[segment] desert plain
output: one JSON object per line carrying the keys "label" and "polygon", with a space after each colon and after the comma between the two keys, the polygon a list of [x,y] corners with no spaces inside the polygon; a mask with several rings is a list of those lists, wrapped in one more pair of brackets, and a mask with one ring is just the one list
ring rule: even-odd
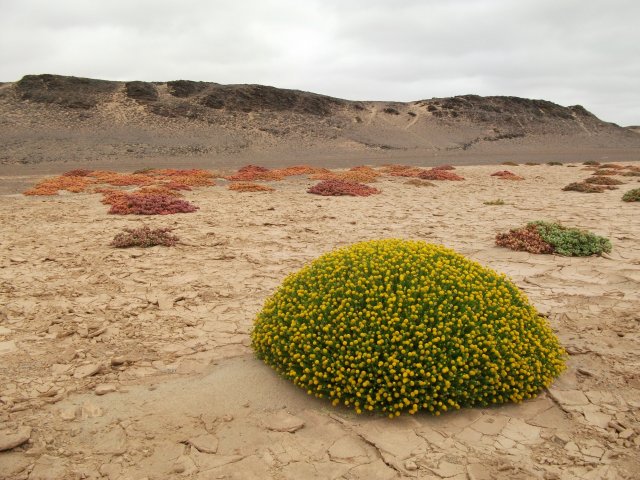
{"label": "desert plain", "polygon": [[[0,455],[0,478],[48,479],[67,478],[151,479],[170,478],[288,478],[568,479],[633,478],[639,470],[639,391],[640,253],[637,205],[620,201],[622,192],[640,185],[632,176],[621,189],[595,194],[562,191],[562,187],[592,174],[580,164],[505,167],[526,178],[517,182],[489,176],[503,165],[458,166],[463,182],[436,181],[434,186],[415,186],[402,177],[383,177],[372,184],[383,192],[369,197],[321,197],[305,193],[316,182],[303,176],[269,183],[276,191],[248,193],[229,191],[222,182],[185,193],[200,209],[195,213],[148,217],[109,215],[98,194],[61,194],[52,198],[3,194],[0,209],[2,250],[0,256],[1,443],[21,434],[29,440]],[[307,395],[256,359],[250,348],[249,331],[262,304],[286,276],[323,253],[354,242],[380,238],[409,238],[442,244],[511,277],[552,325],[568,352],[568,370],[545,392],[522,404],[456,411],[437,417],[422,413],[393,420],[371,414],[358,415]],[[495,247],[495,234],[537,219],[557,221],[610,237],[614,247],[609,255],[581,258],[531,254]],[[115,249],[109,245],[117,232],[142,225],[171,228],[182,242],[174,247]],[[484,205],[499,198],[505,205]]]}
{"label": "desert plain", "polygon": [[[382,176],[370,184],[382,192],[368,197],[321,197],[306,192],[316,181],[302,175],[264,183],[274,188],[271,192],[231,192],[225,180],[183,193],[199,209],[194,213],[152,216],[110,215],[99,194],[62,192],[54,196],[26,196],[21,193],[50,173],[60,173],[71,166],[95,168],[96,162],[76,158],[68,163],[2,163],[0,209],[0,479],[92,479],[395,479],[406,478],[467,480],[516,479],[634,479],[640,470],[640,257],[638,203],[621,201],[623,192],[640,187],[637,177],[623,177],[618,189],[591,194],[561,190],[565,185],[588,178],[594,171],[583,166],[578,147],[564,149],[562,165],[500,165],[508,151],[466,152],[455,170],[465,181],[432,181],[433,185],[413,184],[403,177]],[[422,412],[391,420],[375,414],[358,414],[308,395],[259,361],[250,349],[250,330],[261,307],[286,276],[324,253],[355,242],[383,238],[406,238],[441,244],[510,277],[548,320],[567,352],[567,370],[534,400],[488,408],[464,409],[436,417]],[[550,220],[611,238],[614,250],[599,257],[566,257],[513,251],[495,246],[495,235],[535,220]],[[109,244],[124,228],[169,227],[181,240],[175,247],[116,249]],[[52,139],[38,134],[23,113],[21,127],[5,127],[6,159]],[[204,167],[201,160],[167,158],[138,161],[132,146],[127,166]],[[367,163],[369,151],[380,165],[379,146],[351,144],[341,143],[351,164]],[[527,133],[506,142],[526,141],[519,158],[528,158],[540,143]],[[620,165],[639,165],[636,147],[615,154]],[[525,179],[511,182],[490,175],[507,168]],[[77,131],[65,127],[59,154]],[[57,109],[55,115],[88,115],[85,111]],[[608,161],[603,151],[591,150],[587,157]],[[545,148],[541,146],[537,159],[556,160]],[[79,144],[79,157],[96,146]],[[123,111],[105,103],[109,115]],[[142,104],[134,115],[147,115]],[[396,163],[402,163],[408,154],[401,152]],[[410,162],[421,166],[419,153]],[[429,157],[424,166],[441,162]],[[394,163],[393,151],[383,161]],[[46,158],[48,149],[34,149]]]}

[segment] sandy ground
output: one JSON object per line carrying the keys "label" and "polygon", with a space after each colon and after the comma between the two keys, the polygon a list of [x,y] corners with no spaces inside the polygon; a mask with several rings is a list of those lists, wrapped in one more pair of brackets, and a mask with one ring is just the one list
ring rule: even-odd
{"label": "sandy ground", "polygon": [[[219,186],[186,193],[201,209],[193,214],[140,218],[107,215],[98,195],[70,194],[43,198],[3,195],[0,204],[0,449],[23,442],[20,446],[0,452],[0,479],[268,479],[384,479],[407,478],[469,480],[510,479],[633,479],[640,470],[640,257],[638,204],[621,202],[622,192],[640,186],[634,177],[618,190],[593,195],[561,191],[562,186],[590,175],[580,167],[527,166],[509,167],[527,180],[513,183],[488,176],[502,166],[459,167],[465,182],[438,182],[436,187],[415,187],[398,178],[376,182],[383,194],[367,198],[317,197],[304,192],[313,182],[300,177],[274,183],[274,193],[236,193]],[[459,411],[438,417],[421,414],[390,420],[373,415],[357,415],[306,395],[255,359],[249,347],[249,334],[256,312],[285,276],[320,254],[356,241],[386,237],[414,238],[444,244],[496,270],[509,274],[551,323],[569,353],[568,371],[536,399],[519,405]],[[610,237],[615,250],[604,257],[576,258],[532,255],[494,247],[494,234],[536,219],[556,220]],[[172,227],[184,243],[174,248],[116,250],[108,244],[123,228],[143,225]],[[482,203],[500,198],[508,204],[499,207]]]}

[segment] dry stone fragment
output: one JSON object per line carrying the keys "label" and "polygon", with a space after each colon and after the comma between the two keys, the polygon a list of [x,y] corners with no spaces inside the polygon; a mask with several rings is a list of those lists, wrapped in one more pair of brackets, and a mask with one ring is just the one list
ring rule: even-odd
{"label": "dry stone fragment", "polygon": [[75,419],[80,415],[80,411],[79,407],[72,407],[65,409],[60,412],[60,416],[63,420],[70,421]]}
{"label": "dry stone fragment", "polygon": [[80,379],[95,375],[97,373],[101,370],[101,364],[90,364],[77,367],[73,375],[75,379]]}
{"label": "dry stone fragment", "polygon": [[217,452],[219,444],[219,440],[216,436],[209,434],[204,434],[199,436],[191,438],[187,442],[199,451],[203,453],[215,454]]}
{"label": "dry stone fragment", "polygon": [[467,475],[470,480],[494,480],[494,468],[489,467],[481,464],[475,463],[477,464],[469,464],[467,467]]}
{"label": "dry stone fragment", "polygon": [[435,474],[443,478],[447,478],[454,477],[460,475],[464,475],[466,468],[462,465],[449,462],[444,460],[439,463],[438,468],[431,469]]}
{"label": "dry stone fragment", "polygon": [[574,406],[585,405],[589,403],[588,399],[582,391],[576,390],[567,390],[549,389],[549,393],[552,398],[557,402],[564,406]]}
{"label": "dry stone fragment", "polygon": [[3,355],[15,352],[18,350],[14,340],[9,340],[11,341],[6,341],[0,342],[0,355]]}
{"label": "dry stone fragment", "polygon": [[362,445],[361,442],[356,439],[349,436],[344,436],[332,444],[328,451],[329,456],[332,461],[340,463],[365,463],[368,459],[367,454]]}
{"label": "dry stone fragment", "polygon": [[360,480],[393,480],[398,478],[397,472],[384,463],[381,459],[377,461],[355,467],[349,471],[349,479]]}
{"label": "dry stone fragment", "polygon": [[509,419],[505,416],[499,415],[483,415],[470,426],[474,430],[485,435],[498,435],[507,424]]}
{"label": "dry stone fragment", "polygon": [[635,433],[634,429],[628,428],[623,431],[619,433],[619,438],[626,439],[624,440],[631,438]]}
{"label": "dry stone fragment", "polygon": [[80,410],[80,415],[83,419],[101,417],[103,413],[102,409],[96,405],[89,402],[85,402],[82,406]]}
{"label": "dry stone fragment", "polygon": [[12,449],[25,443],[30,440],[31,432],[31,427],[22,427],[16,433],[0,432],[0,451],[4,451]]}
{"label": "dry stone fragment", "polygon": [[115,463],[111,463],[107,464],[100,465],[99,472],[103,477],[107,477],[110,480],[114,480],[118,479],[121,475],[122,471],[122,465]]}
{"label": "dry stone fragment", "polygon": [[29,480],[62,480],[68,478],[65,463],[61,458],[51,456],[44,454],[36,462],[29,476]]}
{"label": "dry stone fragment", "polygon": [[305,423],[303,420],[282,410],[274,414],[268,415],[263,421],[264,426],[271,431],[294,433],[304,427]]}
{"label": "dry stone fragment", "polygon": [[502,431],[501,434],[510,439],[518,443],[527,444],[534,444],[542,441],[540,434],[542,430],[541,428],[531,425],[517,418],[511,418],[508,423]]}
{"label": "dry stone fragment", "polygon": [[116,390],[116,386],[112,384],[101,384],[96,386],[94,391],[96,395],[104,395],[108,393],[115,392]]}
{"label": "dry stone fragment", "polygon": [[100,454],[121,455],[126,452],[127,440],[126,434],[124,430],[120,425],[116,425],[113,429],[100,435],[101,434],[95,435],[95,451]]}
{"label": "dry stone fragment", "polygon": [[418,470],[418,465],[412,460],[407,460],[406,462],[405,460],[404,466],[407,471],[414,471]]}

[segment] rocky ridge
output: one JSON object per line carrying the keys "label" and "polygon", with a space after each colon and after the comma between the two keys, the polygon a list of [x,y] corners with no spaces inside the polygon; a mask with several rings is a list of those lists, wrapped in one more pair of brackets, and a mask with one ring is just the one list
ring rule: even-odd
{"label": "rocky ridge", "polygon": [[580,105],[565,107],[543,100],[534,100],[515,97],[466,95],[405,102],[350,101],[307,92],[257,85],[231,85],[183,80],[163,82],[119,82],[44,74],[24,76],[19,82],[0,84],[0,138],[3,142],[0,165],[29,165],[62,162],[102,162],[110,160],[126,164],[148,159],[170,162],[190,160],[202,163],[225,163],[234,166],[256,157],[285,164],[299,163],[300,157],[320,161],[341,156],[346,159],[367,156],[373,161],[383,162],[391,157],[403,157],[413,161],[427,157],[515,154],[567,154],[578,150],[597,154],[607,148],[625,149],[635,154],[640,151],[640,139],[635,132],[600,120]]}

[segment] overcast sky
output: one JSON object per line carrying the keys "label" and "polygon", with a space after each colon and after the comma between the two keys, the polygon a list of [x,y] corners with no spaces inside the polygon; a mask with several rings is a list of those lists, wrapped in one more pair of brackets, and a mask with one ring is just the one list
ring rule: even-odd
{"label": "overcast sky", "polygon": [[640,0],[179,0],[0,0],[0,81],[14,81],[26,74],[50,73],[116,80],[155,80],[189,79],[225,83],[256,83],[305,90],[349,99],[405,101],[462,94],[507,95],[546,99],[564,105],[581,104],[604,120],[626,125],[640,124]]}

